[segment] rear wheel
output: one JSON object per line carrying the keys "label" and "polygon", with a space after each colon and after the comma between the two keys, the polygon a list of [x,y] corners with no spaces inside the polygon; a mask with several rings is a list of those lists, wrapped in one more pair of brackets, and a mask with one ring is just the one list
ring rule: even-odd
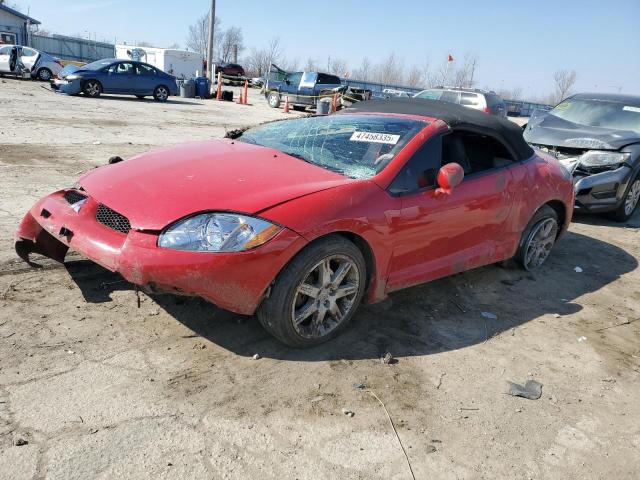
{"label": "rear wheel", "polygon": [[280,96],[278,92],[270,92],[268,96],[268,103],[271,108],[278,108],[280,105]]}
{"label": "rear wheel", "polygon": [[47,68],[42,68],[38,70],[37,74],[37,78],[42,81],[49,81],[52,77],[53,75],[51,71]]}
{"label": "rear wheel", "polygon": [[615,221],[624,222],[628,220],[634,213],[640,202],[640,173],[630,184],[623,201],[616,211],[612,212],[611,216]]}
{"label": "rear wheel", "polygon": [[518,263],[526,270],[532,270],[541,266],[547,259],[556,240],[559,228],[558,221],[558,216],[555,210],[549,206],[545,205],[539,209],[530,221],[523,233],[515,258]]}
{"label": "rear wheel", "polygon": [[153,96],[156,101],[164,102],[168,99],[169,95],[169,91],[167,87],[162,85],[157,87],[156,87],[154,91]]}
{"label": "rear wheel", "polygon": [[264,299],[257,312],[258,320],[268,332],[284,343],[292,347],[303,348],[320,344],[336,336],[351,320],[363,296],[366,279],[366,265],[361,252],[352,242],[336,235],[314,243],[297,255],[280,273],[272,286],[269,297]]}
{"label": "rear wheel", "polygon": [[99,97],[102,92],[102,87],[100,83],[96,80],[88,80],[84,85],[83,89],[83,93],[88,96],[94,98]]}

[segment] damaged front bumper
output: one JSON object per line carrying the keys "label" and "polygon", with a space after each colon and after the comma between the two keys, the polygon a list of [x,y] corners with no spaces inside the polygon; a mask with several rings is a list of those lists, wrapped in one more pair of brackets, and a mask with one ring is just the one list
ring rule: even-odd
{"label": "damaged front bumper", "polygon": [[52,79],[50,82],[51,89],[56,92],[63,93],[71,95],[75,95],[81,93],[82,85],[81,87],[81,82],[78,78],[78,80],[69,81],[65,79]]}
{"label": "damaged front bumper", "polygon": [[301,236],[285,228],[269,242],[256,249],[244,252],[220,253],[182,251],[157,247],[159,232],[131,229],[124,233],[99,222],[96,217],[100,203],[88,195],[80,205],[77,200],[87,193],[63,189],[39,200],[24,217],[16,234],[15,249],[19,256],[31,264],[29,253],[38,253],[62,262],[69,248],[74,250],[107,269],[120,273],[126,280],[148,291],[200,296],[223,308],[239,314],[253,314],[271,283],[281,269],[307,242]]}
{"label": "damaged front bumper", "polygon": [[578,168],[573,171],[573,181],[576,194],[575,207],[576,211],[591,212],[604,212],[616,210],[624,199],[628,184],[631,180],[633,171],[628,165],[624,164],[616,169],[591,174]]}

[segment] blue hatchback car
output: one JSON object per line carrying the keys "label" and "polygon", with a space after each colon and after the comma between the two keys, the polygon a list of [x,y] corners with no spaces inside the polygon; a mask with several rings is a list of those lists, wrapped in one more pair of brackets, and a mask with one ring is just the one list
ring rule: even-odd
{"label": "blue hatchback car", "polygon": [[109,59],[104,59],[79,67],[68,66],[60,72],[59,78],[51,81],[51,87],[58,92],[74,95],[82,93],[90,97],[99,97],[102,93],[115,94],[127,94],[142,98],[152,95],[155,100],[163,102],[167,100],[170,95],[179,95],[175,77],[164,72],[146,63],[131,60]]}

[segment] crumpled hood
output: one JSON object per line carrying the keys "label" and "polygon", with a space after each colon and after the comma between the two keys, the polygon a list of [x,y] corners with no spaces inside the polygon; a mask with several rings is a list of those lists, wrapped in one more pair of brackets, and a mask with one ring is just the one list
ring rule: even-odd
{"label": "crumpled hood", "polygon": [[128,217],[132,228],[154,230],[160,230],[176,220],[196,212],[211,210],[233,211],[254,214],[281,203],[322,190],[348,183],[351,179],[308,163],[272,149],[229,140],[213,140],[205,142],[191,143],[143,154],[126,161],[101,167],[88,173],[80,179],[80,184],[95,200]]}
{"label": "crumpled hood", "polygon": [[640,135],[632,131],[610,129],[601,127],[594,127],[577,124],[560,118],[554,115],[548,114],[536,118],[532,117],[523,134],[525,139],[529,143],[561,147],[608,150],[617,150],[629,144],[640,142]]}
{"label": "crumpled hood", "polygon": [[57,77],[63,79],[65,78],[69,75],[73,73],[77,72],[81,70],[78,66],[71,64],[70,64],[66,66],[58,73]]}

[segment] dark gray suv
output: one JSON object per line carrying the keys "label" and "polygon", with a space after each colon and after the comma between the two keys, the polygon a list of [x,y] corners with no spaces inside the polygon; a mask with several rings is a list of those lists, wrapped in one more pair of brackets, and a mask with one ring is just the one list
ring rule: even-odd
{"label": "dark gray suv", "polygon": [[433,87],[422,91],[413,96],[416,98],[422,98],[435,100],[439,100],[451,103],[455,103],[463,106],[501,117],[506,117],[506,107],[503,99],[494,92],[478,89],[454,87]]}
{"label": "dark gray suv", "polygon": [[532,116],[524,132],[525,139],[532,145],[550,153],[572,174],[576,195],[576,211],[593,212],[608,212],[616,221],[626,221],[632,216],[640,200],[640,96],[613,94],[591,94],[583,93],[567,98],[549,112]]}

